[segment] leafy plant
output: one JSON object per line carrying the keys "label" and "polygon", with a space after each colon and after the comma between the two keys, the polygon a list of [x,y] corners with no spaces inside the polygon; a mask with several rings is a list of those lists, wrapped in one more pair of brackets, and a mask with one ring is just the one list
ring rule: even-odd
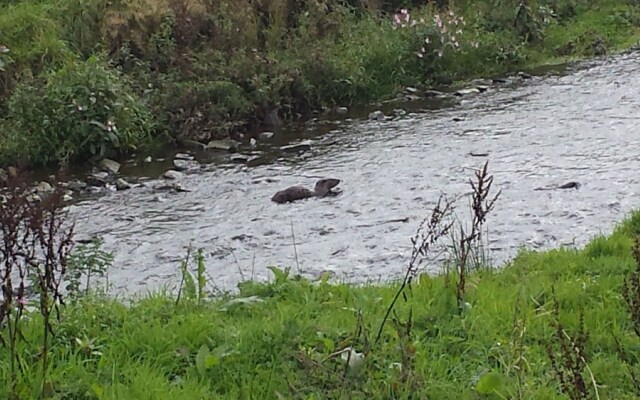
{"label": "leafy plant", "polygon": [[94,55],[85,62],[76,61],[54,71],[47,72],[31,82],[21,82],[9,102],[10,128],[16,131],[16,140],[20,140],[27,158],[34,163],[63,162],[88,158],[95,155],[104,156],[110,153],[119,153],[133,150],[150,138],[154,128],[154,119],[144,102],[132,93],[126,80],[117,70],[111,68],[98,57]]}
{"label": "leafy plant", "polygon": [[0,285],[1,289],[0,318],[0,343],[9,348],[10,375],[7,383],[13,392],[20,379],[19,375],[25,362],[25,355],[18,351],[18,338],[25,339],[20,327],[30,293],[38,299],[38,310],[42,319],[42,328],[40,357],[42,378],[41,383],[42,396],[48,392],[50,385],[48,378],[54,314],[60,317],[60,306],[64,304],[61,285],[65,275],[69,253],[73,245],[74,226],[66,223],[64,210],[63,191],[59,186],[42,201],[35,201],[30,198],[30,189],[23,175],[15,177],[8,177],[7,182],[2,184],[4,191],[0,207]]}
{"label": "leafy plant", "polygon": [[232,121],[240,121],[245,120],[252,110],[251,103],[242,89],[237,85],[228,81],[198,81],[176,82],[169,79],[163,87],[164,91],[154,98],[157,107],[165,111],[168,126],[176,132],[180,132],[180,136],[202,140],[207,140],[213,137],[225,136],[238,127],[239,123]]}
{"label": "leafy plant", "polygon": [[206,296],[205,290],[207,282],[206,269],[203,250],[199,249],[193,257],[196,263],[196,275],[195,279],[189,268],[189,263],[191,259],[191,254],[192,250],[189,246],[185,259],[181,263],[180,267],[181,275],[181,280],[176,301],[176,306],[179,302],[184,292],[184,298],[188,301],[196,300],[199,306],[201,305]]}
{"label": "leafy plant", "polygon": [[592,394],[591,387],[584,378],[585,371],[589,373],[597,397],[597,388],[595,380],[587,362],[586,350],[586,346],[589,335],[585,330],[584,321],[584,311],[581,310],[579,316],[579,326],[577,331],[574,336],[569,335],[560,321],[559,314],[559,304],[555,294],[555,288],[552,288],[553,299],[552,324],[555,329],[555,333],[553,337],[553,342],[547,346],[547,352],[552,368],[556,375],[558,382],[563,393],[573,400],[579,400],[591,398]]}
{"label": "leafy plant", "polygon": [[66,288],[71,298],[77,299],[82,296],[81,285],[81,280],[85,278],[85,287],[84,294],[89,293],[91,286],[91,277],[96,276],[103,277],[113,261],[113,255],[100,249],[103,243],[101,238],[96,237],[88,244],[79,244],[69,256],[66,278],[68,282]]}

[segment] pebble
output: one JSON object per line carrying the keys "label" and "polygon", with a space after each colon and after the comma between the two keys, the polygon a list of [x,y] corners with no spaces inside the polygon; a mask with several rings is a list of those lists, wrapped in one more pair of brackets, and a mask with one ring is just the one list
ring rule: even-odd
{"label": "pebble", "polygon": [[273,137],[274,135],[274,133],[269,131],[264,131],[266,132],[262,132],[259,134],[259,138],[263,140],[269,139]]}
{"label": "pebble", "polygon": [[105,158],[106,159],[102,159],[100,163],[100,167],[104,170],[115,174],[118,173],[121,166],[121,164],[113,160]]}
{"label": "pebble", "polygon": [[116,189],[119,191],[126,190],[131,188],[131,184],[125,180],[121,178],[120,178],[115,181],[115,183]]}
{"label": "pebble", "polygon": [[200,169],[201,167],[200,163],[198,161],[194,160],[174,159],[173,162],[174,166],[177,171],[192,171]]}
{"label": "pebble", "polygon": [[175,170],[167,170],[163,175],[164,178],[169,179],[178,179],[182,177],[184,175],[180,172]]}

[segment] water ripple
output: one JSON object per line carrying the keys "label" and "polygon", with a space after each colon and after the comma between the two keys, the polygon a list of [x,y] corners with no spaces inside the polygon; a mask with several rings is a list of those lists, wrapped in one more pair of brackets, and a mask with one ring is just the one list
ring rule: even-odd
{"label": "water ripple", "polygon": [[[577,70],[568,75],[535,79],[516,89],[490,91],[448,110],[406,114],[402,119],[380,123],[358,121],[326,131],[316,147],[304,154],[281,157],[273,164],[248,168],[240,166],[212,166],[205,174],[185,176],[183,185],[194,191],[166,196],[166,201],[157,203],[151,190],[109,194],[97,200],[79,202],[71,210],[81,234],[102,234],[107,248],[115,253],[115,266],[108,277],[117,290],[142,290],[177,280],[178,262],[190,242],[206,249],[208,271],[217,286],[231,289],[242,276],[267,277],[265,266],[277,264],[299,266],[312,275],[328,269],[349,280],[367,281],[399,275],[411,251],[409,238],[442,191],[453,196],[468,192],[468,178],[486,157],[470,157],[468,153],[488,153],[496,187],[504,192],[489,223],[489,239],[495,261],[506,261],[523,245],[536,249],[583,244],[593,235],[607,230],[637,204],[640,182],[636,171],[640,170],[638,119],[640,82],[634,78],[640,70],[637,53],[595,63],[590,68]],[[275,191],[297,183],[311,186],[321,175],[341,178],[343,194],[335,198],[313,199],[283,206],[269,201]],[[575,180],[583,184],[578,191],[533,191],[538,187],[561,184]],[[408,217],[410,222],[384,222]],[[265,177],[279,178],[278,182],[266,182]],[[295,251],[293,245],[292,226],[295,234]]]}

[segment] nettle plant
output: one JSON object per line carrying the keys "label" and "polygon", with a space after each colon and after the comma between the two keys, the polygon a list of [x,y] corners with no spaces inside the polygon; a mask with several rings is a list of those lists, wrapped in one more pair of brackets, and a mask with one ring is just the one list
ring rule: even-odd
{"label": "nettle plant", "polygon": [[428,67],[435,68],[438,63],[444,56],[450,52],[457,52],[462,51],[466,48],[478,48],[478,41],[473,41],[463,45],[460,40],[466,22],[463,16],[457,16],[454,10],[450,9],[445,12],[437,12],[430,18],[413,18],[407,9],[401,9],[399,13],[394,14],[393,19],[393,25],[394,29],[411,29],[417,36],[419,40],[419,48],[416,52],[416,56],[427,64]]}

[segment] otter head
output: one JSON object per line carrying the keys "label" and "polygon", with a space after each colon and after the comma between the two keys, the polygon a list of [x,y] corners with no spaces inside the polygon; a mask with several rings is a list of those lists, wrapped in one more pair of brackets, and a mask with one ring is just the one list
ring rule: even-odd
{"label": "otter head", "polygon": [[317,197],[322,197],[326,195],[336,186],[341,182],[340,179],[330,178],[318,180],[315,186],[315,193]]}

